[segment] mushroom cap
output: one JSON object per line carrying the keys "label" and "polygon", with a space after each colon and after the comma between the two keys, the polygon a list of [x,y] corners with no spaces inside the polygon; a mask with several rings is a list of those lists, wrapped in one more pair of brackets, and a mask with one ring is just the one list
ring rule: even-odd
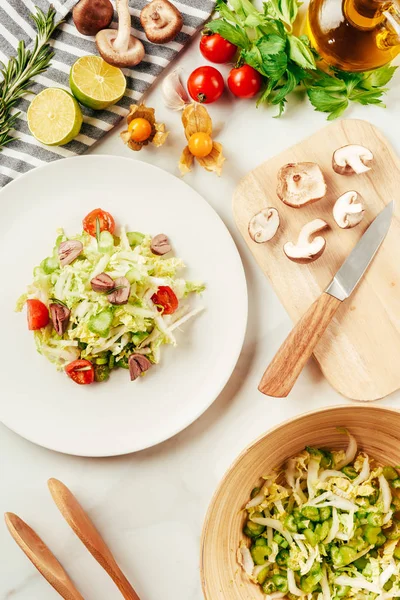
{"label": "mushroom cap", "polygon": [[370,168],[367,163],[373,160],[374,157],[371,151],[365,147],[360,145],[350,144],[337,149],[333,154],[332,163],[333,170],[337,173],[343,175],[347,175],[360,174],[370,170]]}
{"label": "mushroom cap", "polygon": [[333,211],[333,217],[338,226],[344,229],[353,227],[359,224],[363,218],[365,212],[361,201],[357,201],[359,196],[356,191],[348,191],[341,195],[334,204]]}
{"label": "mushroom cap", "polygon": [[325,229],[329,226],[323,219],[315,219],[304,226],[301,230],[298,237],[297,243],[289,242],[286,243],[283,248],[284,252],[289,259],[295,262],[304,264],[312,262],[321,256],[326,246],[326,240],[323,236],[311,237],[320,231]]}
{"label": "mushroom cap", "polygon": [[182,28],[183,22],[182,16],[178,9],[168,0],[153,0],[141,10],[140,19],[143,28],[149,41],[159,44],[167,43],[173,40]]}
{"label": "mushroom cap", "polygon": [[320,168],[316,163],[308,162],[301,162],[297,163],[289,163],[283,166],[279,171],[277,177],[278,179],[277,192],[278,197],[286,204],[295,208],[299,208],[305,205],[319,200],[325,196],[326,192],[326,183],[322,172]]}
{"label": "mushroom cap", "polygon": [[269,241],[275,236],[280,224],[279,212],[274,208],[268,207],[255,214],[250,221],[248,228],[249,234],[252,240],[257,243],[263,243]]}
{"label": "mushroom cap", "polygon": [[117,37],[117,30],[111,29],[104,29],[106,30],[99,31],[96,36],[96,45],[99,52],[102,57],[107,63],[120,68],[135,66],[143,60],[145,53],[144,46],[140,40],[132,36],[130,36],[128,48],[126,51],[117,51],[114,47],[114,42]]}
{"label": "mushroom cap", "polygon": [[81,0],[74,6],[72,14],[74,23],[79,32],[84,35],[90,36],[94,36],[101,30],[109,26],[113,18],[114,10],[110,0]]}

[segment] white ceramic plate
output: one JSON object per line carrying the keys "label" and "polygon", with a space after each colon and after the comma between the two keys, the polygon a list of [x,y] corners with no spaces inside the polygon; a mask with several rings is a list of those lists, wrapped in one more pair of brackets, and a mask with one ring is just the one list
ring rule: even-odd
{"label": "white ceramic plate", "polygon": [[[111,456],[137,451],[166,440],[196,420],[218,396],[233,371],[243,343],[247,318],[247,293],[242,263],[230,234],[214,210],[192,189],[180,180],[153,166],[134,160],[108,156],[86,156],[59,161],[31,171],[7,186],[0,194],[0,270],[2,282],[0,300],[2,318],[0,351],[1,379],[1,421],[18,434],[42,446],[66,453],[87,456]],[[164,347],[160,364],[153,368],[146,377],[130,383],[128,372],[122,369],[114,372],[107,383],[79,387],[36,352],[32,333],[27,330],[25,314],[14,312],[15,301],[31,281],[33,267],[51,252],[58,226],[72,234],[80,230],[82,217],[98,206],[113,214],[118,224],[125,224],[131,229],[155,234],[165,232],[172,241],[176,255],[184,259],[188,267],[185,277],[205,280],[208,289],[203,296],[205,311],[185,324],[177,335],[178,348]]]}

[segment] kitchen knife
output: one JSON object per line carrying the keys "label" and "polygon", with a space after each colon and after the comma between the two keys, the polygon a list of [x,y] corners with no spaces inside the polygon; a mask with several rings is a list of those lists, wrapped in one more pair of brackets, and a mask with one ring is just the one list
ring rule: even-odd
{"label": "kitchen knife", "polygon": [[393,200],[377,216],[365,232],[323,293],[311,306],[295,326],[276,354],[263,376],[258,389],[264,394],[275,397],[286,397],[292,388],[305,365],[342,302],[350,296],[364,274],[386,236],[390,227],[394,206]]}

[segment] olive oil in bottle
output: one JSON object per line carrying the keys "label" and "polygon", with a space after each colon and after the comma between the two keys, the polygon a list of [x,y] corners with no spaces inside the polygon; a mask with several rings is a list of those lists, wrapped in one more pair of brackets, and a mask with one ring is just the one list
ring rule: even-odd
{"label": "olive oil in bottle", "polygon": [[307,32],[312,44],[326,63],[337,68],[348,71],[364,71],[380,67],[391,61],[400,51],[400,10],[395,3],[382,0],[311,0],[307,17]]}

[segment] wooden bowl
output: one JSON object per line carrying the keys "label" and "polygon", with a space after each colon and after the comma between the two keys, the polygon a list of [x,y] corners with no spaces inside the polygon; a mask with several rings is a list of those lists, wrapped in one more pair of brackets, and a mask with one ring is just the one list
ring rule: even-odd
{"label": "wooden bowl", "polygon": [[356,438],[359,447],[383,464],[400,465],[400,412],[389,408],[374,406],[356,406],[352,405],[329,408],[303,415],[279,425],[262,436],[244,450],[225,475],[211,502],[203,529],[201,548],[201,573],[203,589],[206,600],[263,600],[265,596],[259,587],[248,580],[237,563],[236,556],[239,543],[243,537],[242,530],[245,519],[245,515],[242,509],[249,499],[251,490],[257,485],[261,476],[266,475],[308,445],[333,449],[344,448],[347,444],[347,437],[337,431],[338,426],[347,427]]}

